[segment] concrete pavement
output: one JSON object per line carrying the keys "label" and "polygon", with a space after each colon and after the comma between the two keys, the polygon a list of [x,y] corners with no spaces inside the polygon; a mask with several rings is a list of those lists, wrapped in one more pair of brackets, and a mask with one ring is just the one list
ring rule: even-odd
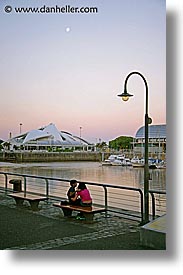
{"label": "concrete pavement", "polygon": [[0,249],[17,250],[146,250],[150,248],[141,246],[140,241],[140,228],[137,222],[128,220],[112,215],[105,217],[105,213],[101,213],[95,214],[94,222],[79,221],[74,218],[64,218],[59,208],[52,207],[52,203],[40,202],[40,211],[36,212],[31,211],[27,202],[22,208],[17,208],[13,199],[1,194],[0,195]]}

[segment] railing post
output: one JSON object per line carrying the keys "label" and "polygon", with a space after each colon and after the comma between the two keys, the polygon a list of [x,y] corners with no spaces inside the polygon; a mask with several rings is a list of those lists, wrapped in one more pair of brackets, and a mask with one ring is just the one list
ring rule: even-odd
{"label": "railing post", "polygon": [[26,191],[27,187],[26,182],[26,177],[24,175],[23,179],[24,177],[24,196],[26,196]]}
{"label": "railing post", "polygon": [[5,175],[5,194],[7,194],[8,183],[8,179],[7,174],[3,174]]}
{"label": "railing post", "polygon": [[144,219],[144,214],[143,211],[144,213],[143,208],[144,203],[143,200],[143,193],[141,189],[139,189],[140,197],[141,211],[141,223],[143,223]]}
{"label": "railing post", "polygon": [[107,195],[107,187],[105,186],[103,186],[104,190],[105,200],[105,211],[106,209],[105,213],[105,217],[107,217],[107,210],[108,206]]}
{"label": "railing post", "polygon": [[49,183],[48,179],[45,179],[46,183],[46,196],[48,199],[49,195]]}
{"label": "railing post", "polygon": [[107,187],[105,186],[103,186],[104,190],[105,200],[105,208],[106,210],[108,206],[107,197]]}
{"label": "railing post", "polygon": [[154,193],[152,193],[150,192],[152,200],[152,215],[153,221],[155,218],[155,198]]}

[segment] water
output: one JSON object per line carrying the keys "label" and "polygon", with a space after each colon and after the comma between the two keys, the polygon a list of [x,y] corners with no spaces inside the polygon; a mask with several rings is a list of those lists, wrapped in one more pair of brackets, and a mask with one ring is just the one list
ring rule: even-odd
{"label": "water", "polygon": [[[116,166],[103,166],[98,162],[63,162],[41,163],[2,163],[0,165],[0,172],[9,172],[13,173],[47,177],[52,178],[57,178],[70,180],[71,179],[76,179],[79,181],[99,183],[106,184],[139,188],[143,189],[144,183],[144,168],[139,168]],[[123,209],[127,209],[131,211],[136,211],[140,212],[140,201],[139,192],[119,189],[108,188],[107,195],[108,206]],[[166,169],[155,169],[150,171],[151,180],[149,182],[149,188],[155,190],[166,190]],[[65,199],[69,185],[67,182],[60,182],[56,180],[54,181],[49,180],[49,194],[53,196],[58,196]],[[27,180],[27,191],[46,194],[46,187],[45,180],[40,180],[30,178],[32,179]],[[104,189],[101,187],[89,185],[89,189],[94,202],[100,204],[104,205],[105,202]],[[166,207],[166,199],[163,199],[162,203],[158,197],[158,211],[165,211]],[[4,176],[0,174],[0,185],[4,187]],[[8,180],[14,178],[14,176],[9,176]],[[12,188],[11,183],[8,187]]]}
{"label": "water", "polygon": [[[21,174],[26,174],[40,176],[44,176],[60,178],[65,179],[76,179],[79,181],[84,181],[123,186],[127,186],[139,188],[143,188],[144,174],[144,169],[142,168],[125,167],[117,166],[103,166],[98,162],[63,162],[41,163],[20,163],[22,164],[0,162],[0,171],[5,172],[11,172]],[[149,188],[157,190],[166,190],[166,169],[155,169],[150,171],[150,175],[151,179],[149,182]]]}

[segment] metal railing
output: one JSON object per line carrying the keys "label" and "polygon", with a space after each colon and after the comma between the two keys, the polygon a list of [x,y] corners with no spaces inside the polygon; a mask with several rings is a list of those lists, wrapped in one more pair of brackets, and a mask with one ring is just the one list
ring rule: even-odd
{"label": "metal railing", "polygon": [[[117,213],[122,216],[130,219],[134,219],[143,222],[143,203],[144,205],[143,191],[139,188],[130,187],[124,186],[119,186],[110,184],[106,184],[90,182],[82,182],[89,186],[89,189],[91,193],[94,205],[104,206],[107,211]],[[67,191],[69,187],[70,179],[65,179],[50,177],[39,176],[13,173],[9,172],[0,172],[0,185],[2,189],[6,192],[13,192],[12,185],[9,180],[16,179],[21,179],[22,183],[22,192],[29,193],[46,196],[48,199],[57,200],[65,200]],[[152,198],[152,213],[153,219],[156,215],[156,203],[155,194],[165,194],[165,192],[162,193],[151,189],[150,193]],[[3,175],[4,177],[3,184],[1,184]]]}
{"label": "metal railing", "polygon": [[157,190],[149,190],[149,194],[151,195],[152,214],[152,218],[155,219],[157,215],[158,216],[159,216],[166,213],[166,193],[165,191]]}

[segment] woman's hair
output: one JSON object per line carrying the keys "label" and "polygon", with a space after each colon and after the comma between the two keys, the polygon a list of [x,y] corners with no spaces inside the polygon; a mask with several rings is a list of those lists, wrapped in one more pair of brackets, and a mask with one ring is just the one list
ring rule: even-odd
{"label": "woman's hair", "polygon": [[88,188],[86,186],[84,183],[79,183],[78,188],[79,189],[83,190]]}

